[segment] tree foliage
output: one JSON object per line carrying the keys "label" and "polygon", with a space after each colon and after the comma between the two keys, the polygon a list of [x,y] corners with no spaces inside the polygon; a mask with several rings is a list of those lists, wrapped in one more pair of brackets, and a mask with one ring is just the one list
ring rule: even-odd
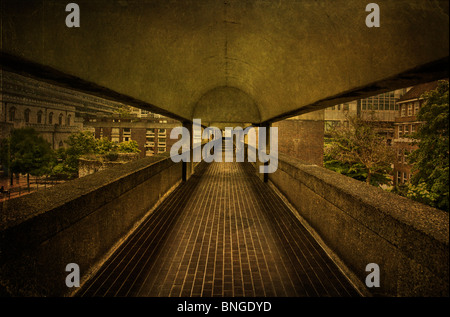
{"label": "tree foliage", "polygon": [[411,179],[411,185],[409,190],[411,198],[427,203],[432,206],[449,211],[449,98],[449,85],[448,81],[440,81],[438,87],[434,90],[427,92],[423,95],[424,101],[416,120],[424,122],[418,131],[413,135],[418,148],[409,155],[408,160],[413,166],[413,175]]}
{"label": "tree foliage", "polygon": [[387,183],[391,180],[387,176],[391,171],[391,163],[395,155],[392,149],[387,143],[385,137],[378,133],[376,127],[376,123],[365,121],[355,116],[348,118],[349,122],[348,126],[341,125],[332,129],[330,133],[331,138],[325,148],[325,155],[324,166],[346,175],[366,182],[373,185],[378,185]]}
{"label": "tree foliage", "polygon": [[69,146],[65,149],[60,149],[57,151],[58,163],[53,169],[53,174],[69,177],[74,177],[78,174],[79,159],[84,156],[97,157],[102,156],[108,159],[113,158],[117,159],[118,153],[136,153],[140,152],[137,142],[133,140],[124,142],[117,144],[106,138],[95,139],[91,132],[79,132],[70,135],[66,143]]}
{"label": "tree foliage", "polygon": [[6,167],[9,172],[19,174],[24,174],[36,176],[41,176],[49,173],[54,157],[50,144],[37,133],[34,129],[27,128],[13,130],[9,138],[2,140],[2,150],[1,148],[2,164]]}

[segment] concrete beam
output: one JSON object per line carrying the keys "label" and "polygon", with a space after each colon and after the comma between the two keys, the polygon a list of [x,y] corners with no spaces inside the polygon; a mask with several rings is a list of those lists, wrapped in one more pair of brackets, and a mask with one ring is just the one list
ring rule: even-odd
{"label": "concrete beam", "polygon": [[[78,0],[81,24],[79,28],[69,28],[65,25],[67,1],[15,0],[3,0],[1,8],[2,38],[2,67],[38,77],[163,114],[181,121],[192,120],[195,113],[210,118],[210,109],[224,117],[220,121],[260,123],[274,121],[319,109],[338,103],[365,97],[386,91],[448,76],[449,36],[448,1],[407,0],[379,0],[381,27],[368,28],[364,22],[368,14],[365,10],[366,3],[358,0],[338,1],[333,0],[309,1],[217,1],[154,0],[144,1]],[[253,107],[244,102],[246,111],[219,111],[223,100],[234,99],[236,90],[247,96],[260,112],[257,117]],[[232,87],[205,102],[202,97],[220,87]]]}

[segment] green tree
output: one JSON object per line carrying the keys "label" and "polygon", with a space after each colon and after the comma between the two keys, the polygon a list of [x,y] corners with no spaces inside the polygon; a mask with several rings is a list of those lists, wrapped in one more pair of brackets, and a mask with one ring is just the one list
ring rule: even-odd
{"label": "green tree", "polygon": [[112,151],[117,151],[118,145],[106,138],[95,139],[96,143],[94,153],[97,154],[104,154],[108,153]]}
{"label": "green tree", "polygon": [[422,97],[424,98],[424,102],[417,116],[417,120],[424,123],[413,136],[418,149],[412,152],[408,157],[409,162],[413,165],[413,175],[411,179],[410,193],[409,197],[447,211],[449,210],[449,81],[440,81],[436,89],[425,93]]}
{"label": "green tree", "polygon": [[16,129],[11,132],[9,143],[9,166],[11,173],[27,174],[27,182],[29,187],[29,175],[37,176],[41,176],[49,173],[50,171],[51,164],[54,158],[53,152],[49,143],[42,138],[34,129],[26,128],[22,129]]}
{"label": "green tree", "polygon": [[138,153],[140,152],[137,141],[131,140],[129,141],[125,141],[119,144],[117,149],[119,153]]}
{"label": "green tree", "polygon": [[58,162],[53,168],[52,173],[54,175],[62,176],[70,178],[76,177],[78,173],[79,158],[84,155],[91,154],[95,154],[97,149],[97,143],[91,132],[86,131],[82,132],[72,133],[65,142],[69,146],[65,149],[57,149],[56,155]]}
{"label": "green tree", "polygon": [[376,123],[365,121],[355,116],[348,118],[349,126],[337,126],[330,131],[330,138],[325,147],[324,166],[348,176],[361,180],[373,185],[387,184],[390,180],[387,175],[391,172],[391,163],[394,158],[394,153],[391,147],[387,143],[385,137],[377,133]]}
{"label": "green tree", "polygon": [[106,138],[95,139],[91,132],[78,132],[69,136],[68,140],[65,142],[68,146],[67,149],[59,149],[56,154],[59,163],[55,165],[53,169],[53,174],[68,177],[74,177],[78,176],[79,160],[82,156],[87,156],[89,155],[95,157],[103,156],[113,160],[118,158],[118,153],[136,153],[140,152],[137,142],[133,140],[117,144]]}

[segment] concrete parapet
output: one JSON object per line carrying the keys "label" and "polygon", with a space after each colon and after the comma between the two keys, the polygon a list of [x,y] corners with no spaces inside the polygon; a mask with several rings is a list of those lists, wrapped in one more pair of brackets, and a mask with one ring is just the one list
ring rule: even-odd
{"label": "concrete parapet", "polygon": [[0,209],[0,294],[16,296],[67,296],[74,290],[66,286],[65,279],[68,274],[65,270],[67,264],[74,263],[79,265],[82,283],[93,269],[104,260],[107,255],[151,210],[169,191],[181,182],[182,170],[181,163],[174,163],[168,156],[145,158],[112,168],[16,199],[3,202]]}
{"label": "concrete parapet", "polygon": [[289,201],[301,216],[312,228],[353,274],[356,279],[355,283],[365,287],[365,280],[370,272],[366,272],[366,264],[377,263],[380,269],[380,287],[367,288],[368,293],[377,296],[449,296],[449,214],[382,190],[364,183],[314,165],[303,163],[280,153],[278,169],[275,173],[269,175],[269,179]]}

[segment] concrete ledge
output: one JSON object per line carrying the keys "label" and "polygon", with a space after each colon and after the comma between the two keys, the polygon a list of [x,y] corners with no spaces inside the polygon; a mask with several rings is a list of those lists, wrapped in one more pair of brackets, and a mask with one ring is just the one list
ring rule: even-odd
{"label": "concrete ledge", "polygon": [[81,276],[85,273],[109,251],[115,243],[128,233],[133,227],[167,192],[181,181],[181,163],[174,163],[168,156],[146,158],[106,170],[16,199],[4,202],[0,210],[0,286],[9,294],[15,296],[63,296],[73,291],[65,286],[65,278],[69,273],[64,271],[67,263],[76,263],[80,266]]}
{"label": "concrete ledge", "polygon": [[317,166],[303,163],[280,153],[278,169],[275,173],[269,175],[269,179],[298,211],[301,215],[359,279],[363,284],[368,273],[364,270],[368,263],[376,263],[380,266],[381,287],[368,289],[373,295],[388,296],[449,296],[449,214],[371,186]]}

